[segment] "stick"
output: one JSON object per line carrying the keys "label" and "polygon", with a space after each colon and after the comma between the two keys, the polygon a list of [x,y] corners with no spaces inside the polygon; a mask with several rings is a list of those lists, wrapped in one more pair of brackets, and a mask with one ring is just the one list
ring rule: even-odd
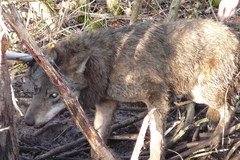
{"label": "stick", "polygon": [[49,77],[50,79],[53,83],[58,88],[61,95],[76,124],[82,131],[82,132],[85,136],[90,144],[92,148],[102,159],[106,159],[111,160],[115,159],[102,140],[95,130],[91,125],[85,113],[79,103],[77,97],[74,97],[67,85],[65,81],[63,81],[59,73],[54,69],[50,63],[45,57],[38,46],[37,45],[35,41],[33,41],[27,32],[21,21],[21,20],[18,15],[16,8],[15,9],[14,4],[10,3],[8,7],[10,11],[11,12],[4,10],[3,14],[5,19],[10,26],[12,27],[14,31],[18,34],[19,38],[26,47],[28,50],[32,55],[38,64],[39,64]]}
{"label": "stick", "polygon": [[87,140],[83,137],[84,138],[81,138],[73,142],[66,144],[68,145],[61,146],[49,151],[49,152],[46,153],[36,157],[35,160],[42,160],[48,158],[52,156],[63,152],[67,150],[73,149],[86,141]]}
{"label": "stick", "polygon": [[133,141],[137,140],[138,134],[124,134],[122,135],[114,135],[109,137],[108,139],[111,140],[133,140]]}
{"label": "stick", "polygon": [[139,154],[140,156],[141,149],[144,143],[144,138],[148,127],[150,122],[150,119],[152,115],[155,110],[156,109],[152,109],[146,116],[143,121],[139,134],[139,135],[136,142],[132,155],[131,160],[138,160]]}
{"label": "stick", "polygon": [[[83,138],[80,138],[75,141],[76,142],[71,142],[65,145],[57,147],[38,157],[36,158],[42,159],[46,159],[52,156],[59,154],[63,152],[65,152],[71,149],[73,149],[80,145],[84,142]],[[112,131],[114,131],[121,128],[126,127],[126,126],[131,124],[142,119],[142,118],[148,113],[144,112],[142,113],[141,113],[135,117],[132,117],[126,120],[119,124],[116,124],[112,126]],[[43,132],[49,128],[51,128],[55,126],[56,125],[67,123],[68,123],[69,120],[64,120],[66,121],[52,123],[53,124],[48,124],[45,126],[40,130],[34,133],[34,136],[36,136],[43,133]],[[135,136],[132,136],[128,138],[130,139],[134,139],[136,140],[137,138],[135,139]],[[117,136],[113,137],[115,140]],[[112,138],[111,136],[110,139]]]}
{"label": "stick", "polygon": [[113,125],[112,128],[112,130],[116,130],[127,126],[143,119],[147,114],[147,112],[143,112],[138,115],[134,117],[132,117],[128,119]]}

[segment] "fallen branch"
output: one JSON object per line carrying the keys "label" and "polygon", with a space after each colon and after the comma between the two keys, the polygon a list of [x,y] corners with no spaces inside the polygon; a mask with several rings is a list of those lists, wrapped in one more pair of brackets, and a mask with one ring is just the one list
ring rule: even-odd
{"label": "fallen branch", "polygon": [[137,140],[138,134],[124,134],[122,135],[114,135],[109,137],[108,139],[113,140],[133,140],[133,141]]}
{"label": "fallen branch", "polygon": [[[79,139],[75,141],[62,146],[60,146],[51,150],[46,153],[41,155],[42,156],[37,157],[38,158],[40,157],[40,159],[45,159],[55,155],[57,155],[63,152],[65,152],[71,149],[73,149],[82,144],[82,143],[87,140],[84,138],[79,138]],[[119,124],[116,124],[112,126],[112,131],[114,131],[116,130],[127,126],[142,119],[147,113],[148,112],[144,112],[142,113],[141,113],[135,117],[132,117],[126,120]],[[49,128],[51,128],[56,125],[65,124],[63,123],[68,123],[69,120],[66,120],[61,123],[56,122],[45,126],[40,130],[39,131],[34,133],[35,136],[41,134]],[[135,134],[135,138],[131,137],[136,140],[136,136]],[[115,137],[113,136],[114,137],[110,137],[110,139]],[[117,137],[116,135],[115,139]]]}
{"label": "fallen branch", "polygon": [[35,160],[41,160],[46,159],[53,156],[54,155],[56,155],[65,151],[76,148],[76,147],[85,142],[86,142],[86,140],[83,136],[83,138],[81,138],[73,142],[66,144],[68,145],[61,146],[51,150],[50,151],[46,153],[36,157]]}
{"label": "fallen branch", "polygon": [[124,121],[118,122],[118,123],[113,125],[112,128],[112,130],[116,130],[127,126],[143,119],[147,114],[147,112],[143,112],[138,115],[134,117],[132,117]]}
{"label": "fallen branch", "polygon": [[14,91],[12,85],[10,85],[11,90],[12,100],[14,107],[16,110],[20,115],[21,116],[23,116],[23,114],[21,110],[20,109],[20,108],[17,103],[17,99],[15,97]]}
{"label": "fallen branch", "polygon": [[70,151],[60,155],[61,156],[56,156],[56,158],[63,157],[63,158],[66,157],[71,157],[77,155],[79,155],[79,153],[83,153],[88,151],[89,149],[90,151],[90,147],[84,147],[81,149]]}
{"label": "fallen branch", "polygon": [[240,155],[238,154],[231,159],[232,160],[239,160],[240,159]]}
{"label": "fallen branch", "polygon": [[177,141],[190,129],[200,125],[200,124],[208,122],[208,119],[206,118],[202,118],[204,119],[201,119],[192,124],[189,125],[184,128],[185,129],[180,130],[178,134],[173,137],[172,138],[167,145],[168,147],[172,145]]}
{"label": "fallen branch", "polygon": [[230,129],[226,132],[225,136],[230,135],[228,134],[232,134],[236,131],[240,130],[240,123],[239,123],[235,125],[229,128]]}
{"label": "fallen branch", "polygon": [[228,152],[229,149],[225,149],[215,150],[209,151],[205,149],[200,150],[202,151],[195,152],[197,153],[187,158],[190,159],[196,159],[201,157],[205,159],[206,157],[207,156],[208,156],[214,153]]}
{"label": "fallen branch", "polygon": [[66,119],[66,120],[54,122],[47,124],[33,134],[33,136],[38,136],[46,131],[46,130],[51,129],[55,127],[61,125],[63,125],[68,124],[66,123],[73,121],[70,119]]}
{"label": "fallen branch", "polygon": [[150,123],[151,117],[152,115],[153,117],[153,112],[157,110],[153,109],[150,111],[149,112],[144,119],[140,130],[139,135],[136,142],[132,155],[131,160],[138,160],[141,150],[142,147],[144,143],[144,140],[147,129]]}
{"label": "fallen branch", "polygon": [[225,160],[229,160],[230,158],[233,154],[240,146],[240,141],[238,141],[238,142],[234,144],[234,145],[228,153],[225,159]]}
{"label": "fallen branch", "polygon": [[18,15],[17,11],[13,4],[12,3],[8,5],[9,11],[6,8],[3,13],[4,17],[7,22],[13,29],[18,35],[22,43],[23,43],[39,65],[45,72],[53,83],[58,89],[64,101],[74,120],[77,126],[80,128],[90,144],[92,148],[102,159],[106,159],[110,160],[115,159],[104,143],[101,138],[97,133],[96,131],[91,125],[85,113],[79,103],[77,97],[74,97],[70,90],[65,81],[63,81],[60,75],[52,66],[48,60],[37,45],[31,38],[27,32],[21,21],[21,20]]}
{"label": "fallen branch", "polygon": [[[240,123],[237,124],[231,127],[227,130],[226,131],[224,134],[224,136],[228,136],[234,133],[235,132],[240,130]],[[213,133],[208,133],[202,132],[204,133],[200,133],[199,136],[201,138],[209,138],[212,134]]]}

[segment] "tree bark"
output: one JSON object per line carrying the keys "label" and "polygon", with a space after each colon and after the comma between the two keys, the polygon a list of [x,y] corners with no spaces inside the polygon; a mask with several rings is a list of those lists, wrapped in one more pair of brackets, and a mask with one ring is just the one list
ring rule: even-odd
{"label": "tree bark", "polygon": [[132,11],[130,21],[130,25],[135,24],[137,22],[138,16],[139,15],[141,10],[142,4],[141,0],[134,0],[133,3]]}
{"label": "tree bark", "polygon": [[0,159],[3,160],[18,160],[18,152],[15,128],[14,119],[14,113],[15,111],[13,105],[10,86],[11,84],[7,66],[6,61],[6,57],[5,53],[7,49],[8,45],[8,43],[6,37],[3,37],[3,32],[1,28],[0,29]]}
{"label": "tree bark", "polygon": [[181,0],[172,0],[172,2],[170,6],[168,17],[166,21],[169,22],[176,21],[178,18],[178,10],[181,3]]}

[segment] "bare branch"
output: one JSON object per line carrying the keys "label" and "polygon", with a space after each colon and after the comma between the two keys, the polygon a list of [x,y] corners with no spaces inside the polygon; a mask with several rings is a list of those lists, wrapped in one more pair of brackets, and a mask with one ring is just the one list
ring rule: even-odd
{"label": "bare branch", "polygon": [[79,103],[76,97],[74,97],[67,85],[65,81],[63,81],[60,75],[52,66],[49,61],[45,57],[41,50],[28,34],[19,17],[16,9],[12,3],[8,5],[9,11],[4,10],[4,14],[3,14],[5,19],[8,23],[18,35],[21,42],[25,45],[28,50],[33,56],[36,61],[42,68],[49,77],[51,81],[55,84],[59,91],[64,101],[74,120],[76,124],[82,131],[84,135],[85,135],[94,151],[103,159],[108,159],[110,160],[115,159],[112,154],[108,150],[106,146],[95,130],[91,125],[85,113]]}
{"label": "bare branch", "polygon": [[157,109],[153,109],[150,111],[149,112],[144,119],[140,130],[139,135],[136,142],[133,152],[131,159],[131,160],[135,160],[140,159],[137,157],[139,157],[141,149],[144,143],[144,140],[146,132],[148,127],[152,120],[153,122],[154,120],[155,119],[150,116],[153,116],[153,112],[157,111],[155,110]]}

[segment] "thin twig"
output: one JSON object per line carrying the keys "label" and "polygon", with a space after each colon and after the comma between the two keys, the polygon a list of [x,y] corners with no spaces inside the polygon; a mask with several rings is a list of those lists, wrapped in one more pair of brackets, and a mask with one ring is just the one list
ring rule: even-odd
{"label": "thin twig", "polygon": [[132,155],[131,160],[138,160],[139,154],[140,156],[141,149],[144,143],[144,138],[148,127],[150,123],[151,116],[153,116],[153,112],[157,110],[155,109],[150,110],[149,112],[144,119],[140,130],[139,135],[136,142]]}
{"label": "thin twig", "polygon": [[[46,153],[39,156],[39,159],[45,159],[50,157],[67,151],[81,145],[83,142],[81,141],[86,141],[86,139],[84,138],[80,138],[74,142],[69,143],[65,145],[57,147],[57,148],[51,150]],[[120,123],[116,124],[112,126],[112,131],[114,131],[121,128],[125,127],[140,120],[144,118],[144,117],[147,113],[148,112],[144,112],[134,117],[132,117]],[[34,133],[34,136],[37,136],[41,134],[47,130],[56,126],[57,125],[62,125],[67,123],[71,121],[71,119],[68,119],[60,122],[56,122],[49,124],[46,125],[38,131]],[[113,136],[109,138],[112,139],[110,138],[117,139],[118,139],[122,136],[115,135],[117,136]],[[131,139],[132,137],[132,140],[137,139],[136,136],[136,135],[128,137]],[[122,137],[122,139],[127,139],[127,137]]]}
{"label": "thin twig", "polygon": [[108,139],[113,140],[133,140],[133,141],[137,140],[138,134],[124,134],[122,135],[114,135],[109,137]]}
{"label": "thin twig", "polygon": [[225,159],[225,160],[229,160],[230,158],[236,150],[237,149],[240,147],[240,141],[238,141],[238,142],[234,144],[234,145],[228,153]]}
{"label": "thin twig", "polygon": [[216,21],[219,21],[214,11],[212,4],[212,0],[208,0],[210,7],[211,10],[214,17]]}
{"label": "thin twig", "polygon": [[136,117],[132,117],[124,121],[118,122],[118,123],[113,125],[112,128],[112,130],[116,130],[127,126],[143,119],[147,114],[147,112],[144,112],[140,113],[141,114],[134,116]]}
{"label": "thin twig", "polygon": [[34,133],[33,136],[38,136],[47,130],[55,127],[60,125],[64,125],[72,121],[71,119],[64,119],[66,120],[54,122],[46,124],[46,125]]}
{"label": "thin twig", "polygon": [[201,119],[192,124],[191,124],[187,126],[183,129],[179,131],[179,132],[176,136],[172,137],[172,138],[168,144],[168,146],[170,146],[176,142],[178,140],[190,129],[200,125],[200,124],[205,123],[209,121],[207,118],[202,118],[204,119]]}
{"label": "thin twig", "polygon": [[54,155],[61,153],[68,150],[73,149],[78,146],[87,141],[86,140],[83,136],[83,138],[81,138],[71,143],[66,144],[68,145],[61,146],[49,151],[49,152],[46,153],[36,157],[35,160],[41,160],[46,159],[53,156]]}
{"label": "thin twig", "polygon": [[0,132],[7,131],[11,128],[10,127],[6,127],[4,128],[0,128]]}

